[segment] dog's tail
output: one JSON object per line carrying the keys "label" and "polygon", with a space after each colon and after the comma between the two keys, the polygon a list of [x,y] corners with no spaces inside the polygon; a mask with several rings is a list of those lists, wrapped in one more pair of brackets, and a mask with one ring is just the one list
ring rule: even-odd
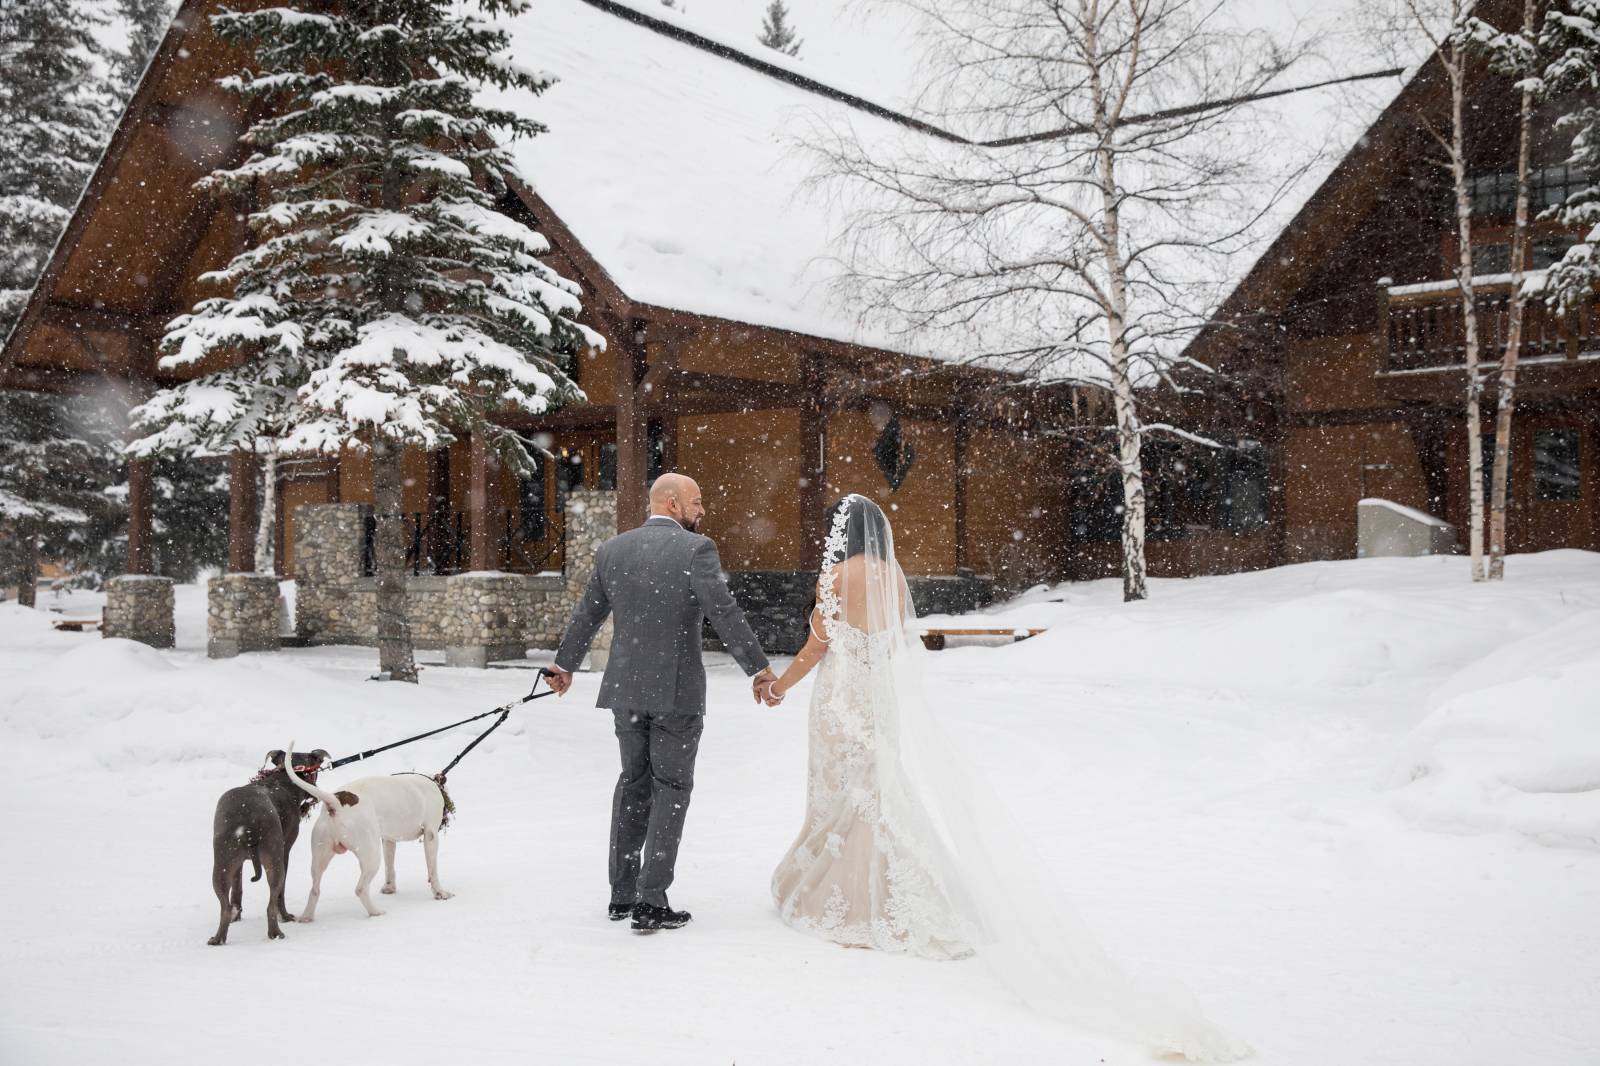
{"label": "dog's tail", "polygon": [[322,790],[300,778],[295,772],[293,766],[293,741],[286,750],[284,761],[284,768],[289,780],[301,789],[323,803],[330,814],[335,814],[342,809],[342,805],[338,797]]}
{"label": "dog's tail", "polygon": [[252,883],[257,882],[261,879],[262,873],[262,867],[258,851],[253,851],[250,856],[254,869],[254,874],[251,879]]}

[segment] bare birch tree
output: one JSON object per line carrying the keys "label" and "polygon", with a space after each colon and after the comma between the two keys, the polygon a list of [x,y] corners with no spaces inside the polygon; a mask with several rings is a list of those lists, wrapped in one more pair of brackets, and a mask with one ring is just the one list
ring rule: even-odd
{"label": "bare birch tree", "polygon": [[1514,78],[1519,97],[1518,142],[1515,219],[1511,247],[1511,282],[1506,340],[1496,393],[1496,427],[1488,512],[1487,579],[1503,580],[1506,550],[1507,494],[1511,435],[1526,298],[1524,287],[1527,264],[1530,192],[1530,165],[1534,101],[1544,91],[1538,60],[1537,27],[1537,0],[1523,0],[1520,31],[1501,32],[1477,17],[1467,21],[1463,35],[1468,48],[1485,54],[1494,73]]}
{"label": "bare birch tree", "polygon": [[1469,126],[1468,101],[1475,50],[1468,31],[1474,0],[1376,0],[1362,14],[1378,44],[1394,57],[1420,59],[1438,64],[1449,90],[1448,118],[1440,122],[1427,113],[1419,118],[1423,129],[1441,152],[1440,162],[1450,175],[1458,248],[1455,270],[1463,317],[1464,397],[1469,467],[1469,549],[1472,581],[1485,581],[1485,510],[1482,437],[1482,400],[1485,382],[1481,362],[1481,338],[1473,275],[1473,220],[1467,136]]}
{"label": "bare birch tree", "polygon": [[852,130],[815,130],[810,143],[821,155],[820,182],[835,192],[844,211],[842,285],[873,320],[970,361],[1013,370],[1033,381],[1084,383],[1108,391],[1122,492],[1121,539],[1125,600],[1146,599],[1145,537],[1146,499],[1140,446],[1148,433],[1197,438],[1172,426],[1144,421],[1146,386],[1164,382],[1183,389],[1181,370],[1209,370],[1177,353],[1219,301],[1232,257],[1249,246],[1288,182],[1282,168],[1269,168],[1258,115],[1244,102],[1288,66],[1293,56],[1264,36],[1224,24],[1220,3],[1200,0],[907,0],[929,28],[928,83],[937,87],[921,107],[940,127],[966,131],[966,144],[921,135],[867,143]]}

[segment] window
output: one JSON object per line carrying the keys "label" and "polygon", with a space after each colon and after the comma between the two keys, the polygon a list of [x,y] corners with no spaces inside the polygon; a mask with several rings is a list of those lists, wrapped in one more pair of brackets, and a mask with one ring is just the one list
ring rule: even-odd
{"label": "window", "polygon": [[[1475,244],[1472,253],[1472,270],[1475,277],[1482,277],[1505,274],[1511,272],[1511,248],[1509,243]],[[1531,270],[1541,270],[1546,269],[1558,262],[1565,256],[1567,250],[1577,243],[1575,238],[1567,236],[1545,238],[1534,241],[1529,249],[1527,268]]]}
{"label": "window", "polygon": [[653,483],[661,474],[665,473],[665,433],[663,422],[658,419],[653,419],[648,422],[648,468],[647,481]]}
{"label": "window", "polygon": [[541,453],[530,450],[534,465],[534,471],[531,476],[519,479],[520,527],[521,536],[524,541],[544,540],[546,529],[546,503],[545,458]]}
{"label": "window", "polygon": [[[1495,447],[1495,435],[1492,431],[1481,435],[1482,465],[1482,488],[1485,513],[1487,514],[1492,498],[1493,470]],[[1507,486],[1506,494],[1508,502],[1513,498],[1513,485],[1514,455],[1508,455],[1507,472],[1506,480]]]}
{"label": "window", "polygon": [[603,491],[615,491],[617,484],[617,459],[618,451],[616,442],[608,442],[600,445],[599,460],[599,471],[597,488]]}
{"label": "window", "polygon": [[[1269,524],[1269,486],[1266,450],[1261,442],[1249,439],[1222,440],[1222,449],[1168,440],[1145,440],[1142,451],[1145,460],[1146,534],[1150,541],[1174,540],[1204,531],[1249,532]],[[1084,541],[1113,541],[1119,539],[1123,506],[1120,478],[1112,473],[1082,473],[1073,478],[1070,493],[1074,537]]]}
{"label": "window", "polygon": [[1236,532],[1258,529],[1268,524],[1268,472],[1266,450],[1261,441],[1241,439],[1233,442],[1232,447],[1211,453],[1211,477],[1203,483],[1199,512],[1213,528]]}
{"label": "window", "polygon": [[560,492],[564,493],[583,489],[585,480],[582,450],[579,448],[570,448],[562,447],[558,453],[557,479]]}
{"label": "window", "polygon": [[1122,504],[1122,493],[1120,479],[1115,473],[1082,472],[1072,477],[1069,494],[1074,539],[1088,542],[1112,542],[1120,539]]}
{"label": "window", "polygon": [[1544,501],[1567,501],[1581,499],[1580,462],[1580,438],[1577,429],[1540,430],[1535,434],[1534,449],[1534,490],[1536,499]]}
{"label": "window", "polygon": [[[1563,204],[1574,193],[1586,187],[1588,183],[1581,170],[1564,164],[1558,164],[1537,169],[1530,174],[1530,216],[1536,216],[1545,209]],[[1469,176],[1468,185],[1473,214],[1485,218],[1508,218],[1514,215],[1516,200],[1516,172],[1504,172]],[[1448,196],[1453,209],[1453,192]]]}

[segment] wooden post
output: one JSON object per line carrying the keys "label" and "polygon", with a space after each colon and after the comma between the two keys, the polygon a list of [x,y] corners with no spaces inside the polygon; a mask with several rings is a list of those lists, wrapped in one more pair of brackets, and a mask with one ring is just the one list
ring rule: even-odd
{"label": "wooden post", "polygon": [[257,478],[259,465],[254,453],[241,451],[229,456],[229,540],[227,570],[233,573],[253,573],[256,565],[255,550],[260,506]]}
{"label": "wooden post", "polygon": [[128,541],[126,567],[128,574],[154,575],[153,512],[154,487],[153,482],[153,461],[149,459],[130,459],[128,463],[129,492],[128,497]]}
{"label": "wooden post", "polygon": [[488,571],[496,569],[495,551],[500,531],[494,522],[498,517],[497,510],[490,507],[489,456],[487,442],[482,434],[474,433],[470,440],[470,482],[468,508],[469,533],[468,568],[474,571]]}
{"label": "wooden post", "polygon": [[617,474],[617,529],[618,533],[638,527],[646,519],[649,433],[645,406],[639,395],[639,387],[646,370],[646,324],[642,319],[627,323],[625,336],[619,338],[615,348]]}
{"label": "wooden post", "polygon": [[958,570],[969,567],[968,526],[968,463],[971,439],[971,413],[965,398],[958,395],[956,415],[953,431],[954,477],[953,496],[955,551],[955,565]]}
{"label": "wooden post", "polygon": [[825,435],[828,410],[823,398],[823,379],[821,358],[813,352],[809,357],[804,376],[808,397],[800,408],[800,468],[798,472],[799,502],[801,521],[801,545],[799,564],[802,569],[813,570],[820,568],[823,541],[826,536],[824,484],[826,470]]}
{"label": "wooden post", "polygon": [[436,572],[448,562],[458,567],[461,560],[451,559],[453,510],[450,495],[449,449],[438,449],[429,455],[429,481],[428,504],[423,516],[428,528],[428,534],[423,546]]}

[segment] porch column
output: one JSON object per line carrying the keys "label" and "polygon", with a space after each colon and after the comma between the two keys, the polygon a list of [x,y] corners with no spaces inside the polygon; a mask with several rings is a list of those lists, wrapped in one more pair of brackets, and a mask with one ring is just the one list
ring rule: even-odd
{"label": "porch column", "polygon": [[955,565],[958,570],[969,567],[968,528],[968,466],[971,436],[971,419],[969,409],[963,405],[957,409],[953,432],[953,448],[954,472],[953,499],[955,551]]}
{"label": "porch column", "polygon": [[259,511],[259,495],[257,481],[259,464],[256,456],[249,452],[237,452],[229,457],[229,541],[227,570],[231,573],[253,573],[255,568],[255,543]]}
{"label": "porch column", "polygon": [[[448,449],[440,449],[430,453],[428,506],[424,516],[428,529],[428,536],[423,547],[437,572],[449,559],[452,547],[453,514]],[[449,560],[454,565],[459,566],[459,560]]]}
{"label": "porch column", "polygon": [[498,516],[490,507],[490,483],[489,458],[487,442],[482,434],[474,433],[470,439],[469,533],[468,568],[474,571],[488,571],[497,569],[495,550],[499,530],[495,528],[494,521]]}
{"label": "porch column", "polygon": [[823,399],[823,379],[820,356],[812,354],[805,370],[806,398],[799,411],[800,437],[799,504],[801,520],[801,540],[799,564],[802,570],[815,571],[820,567],[823,541],[826,536],[824,485],[826,473],[825,431],[829,410]]}
{"label": "porch column", "polygon": [[136,575],[152,575],[154,571],[153,518],[153,461],[149,459],[131,459],[128,464],[129,491],[128,496],[128,539],[126,573]]}
{"label": "porch column", "polygon": [[647,413],[638,391],[646,369],[646,323],[642,320],[633,320],[615,346],[618,533],[641,525],[647,516],[648,447],[649,443]]}

